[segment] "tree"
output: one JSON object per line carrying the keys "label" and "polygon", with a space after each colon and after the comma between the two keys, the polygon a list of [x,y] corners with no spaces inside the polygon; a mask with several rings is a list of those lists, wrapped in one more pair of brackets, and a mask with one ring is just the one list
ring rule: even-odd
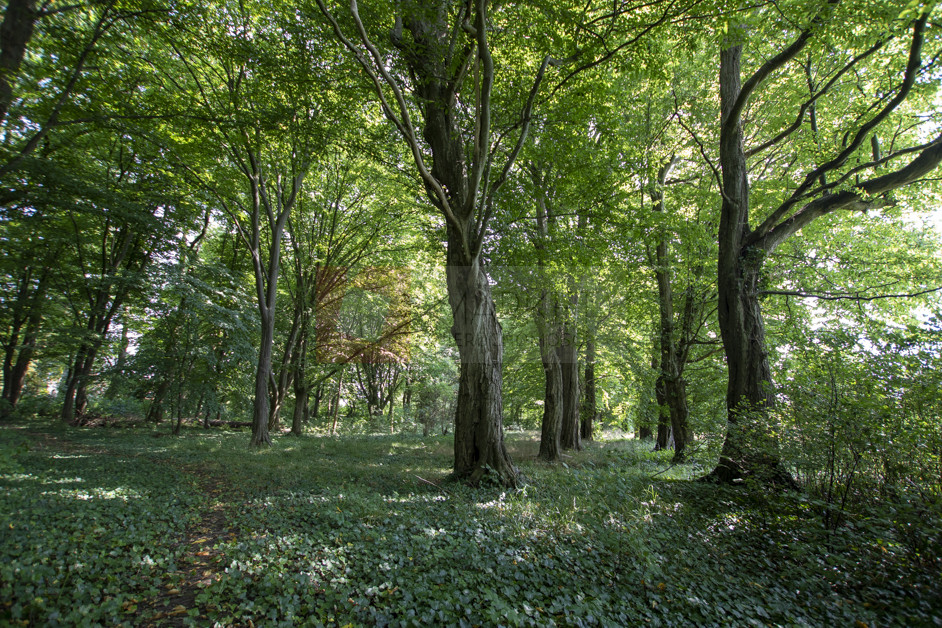
{"label": "tree", "polygon": [[[782,463],[768,417],[775,400],[759,298],[765,257],[811,222],[839,211],[864,211],[894,204],[890,192],[917,183],[942,162],[942,137],[921,142],[915,133],[895,133],[892,150],[885,155],[864,145],[866,140],[891,124],[895,112],[926,87],[935,54],[925,63],[923,54],[931,8],[912,9],[875,26],[868,15],[879,7],[848,7],[831,0],[816,7],[810,16],[794,15],[806,24],[784,44],[778,44],[758,67],[743,78],[743,51],[750,38],[746,26],[731,22],[720,53],[720,93],[721,109],[719,159],[722,189],[718,263],[719,321],[729,372],[727,400],[729,426],[718,466],[708,476],[725,482],[750,475],[790,486],[794,481]],[[746,149],[745,118],[749,103],[776,85],[771,79],[816,41],[843,46],[828,59],[801,60],[795,65],[811,67],[797,110],[795,121],[781,129],[773,123],[751,132],[748,139],[759,143]],[[756,221],[750,202],[750,190],[756,186],[747,161],[771,150],[758,167],[774,167],[785,162],[790,173],[802,172],[802,176],[786,176],[787,186],[779,195],[757,195],[768,211]],[[821,142],[815,155],[799,154],[801,131],[815,138],[815,131],[806,121],[813,106],[818,130],[829,97],[841,102],[842,112],[830,107],[833,138]],[[865,40],[855,34],[854,47],[846,40],[847,24],[859,24]],[[903,68],[894,62],[893,53],[902,46]],[[777,156],[778,151],[792,152],[792,159]],[[867,99],[858,95],[877,92],[881,96]],[[851,108],[843,103],[850,97]]]}
{"label": "tree", "polygon": [[[335,354],[322,343],[326,340],[324,323],[331,323],[332,306],[341,303],[349,279],[364,269],[367,274],[381,266],[398,267],[404,265],[391,258],[387,249],[404,246],[408,255],[407,239],[413,230],[411,208],[399,202],[390,187],[402,188],[402,181],[389,169],[343,151],[338,151],[323,162],[317,172],[312,173],[311,192],[300,199],[287,224],[291,255],[286,268],[285,287],[291,302],[290,331],[285,336],[276,378],[279,399],[272,404],[273,411],[283,403],[289,384],[294,386],[295,400],[292,433],[300,434],[302,424],[307,422],[309,396],[345,359],[364,360],[364,356]],[[311,361],[328,357],[329,368],[312,377]],[[394,239],[386,234],[398,234]]]}
{"label": "tree", "polygon": [[[490,26],[487,0],[459,4],[442,1],[430,7],[408,1],[398,5],[391,33],[393,51],[379,51],[360,16],[356,0],[351,0],[350,11],[359,42],[351,40],[322,0],[317,0],[321,12],[327,17],[336,36],[352,54],[374,85],[385,116],[394,124],[410,150],[431,203],[444,216],[447,239],[446,259],[448,295],[454,319],[452,332],[459,349],[461,367],[455,425],[455,475],[475,483],[491,468],[505,485],[515,486],[519,476],[504,446],[501,365],[504,345],[482,256],[496,197],[528,135],[531,107],[551,58],[543,58],[522,108],[522,115],[510,125],[519,129],[514,146],[507,153],[493,135],[495,64],[490,41]],[[422,121],[421,140],[413,116],[417,108]],[[385,54],[395,53],[396,68],[390,70]],[[496,161],[503,155],[503,166]]]}
{"label": "tree", "polygon": [[[204,124],[185,128],[182,132],[202,134],[207,141],[219,142],[225,152],[225,163],[205,153],[205,147],[180,146],[179,157],[204,189],[212,193],[251,258],[260,333],[254,391],[252,447],[270,444],[271,393],[279,276],[286,225],[315,159],[327,143],[326,98],[309,83],[317,78],[317,41],[301,35],[302,28],[292,11],[278,12],[243,3],[236,12],[217,6],[204,13],[180,15],[178,29],[167,36],[181,66],[174,79],[187,87],[192,101],[184,104],[199,111]],[[191,32],[193,22],[202,25],[200,32]],[[180,38],[180,33],[193,35],[188,39]]]}
{"label": "tree", "polygon": [[174,241],[176,228],[185,229],[190,212],[186,202],[165,192],[165,186],[176,192],[167,175],[161,155],[148,146],[123,136],[102,147],[86,145],[85,158],[90,166],[82,172],[67,173],[69,177],[84,176],[79,180],[73,179],[63,186],[61,180],[54,184],[72,200],[63,213],[62,221],[69,236],[68,257],[69,265],[59,279],[73,317],[71,352],[65,379],[61,416],[66,422],[80,419],[88,404],[88,390],[99,355],[107,340],[112,323],[133,295],[142,289],[147,279],[145,272],[156,257],[165,253]]}
{"label": "tree", "polygon": [[[11,236],[28,223],[36,230],[7,251],[21,258],[7,257],[16,269],[8,295],[11,314],[4,336],[4,398],[10,406],[15,405],[42,335],[52,300],[63,300],[79,329],[71,334],[59,334],[58,343],[71,352],[63,413],[70,421],[86,404],[86,386],[112,319],[118,314],[139,273],[149,262],[138,255],[140,245],[161,251],[165,236],[146,215],[161,212],[168,224],[179,217],[171,194],[161,194],[167,180],[156,173],[157,156],[138,142],[139,136],[117,120],[146,117],[147,103],[153,93],[140,75],[113,61],[117,50],[142,33],[153,14],[152,8],[111,2],[58,6],[45,2],[12,0],[4,10],[0,48],[0,172],[3,225]],[[89,80],[88,65],[95,64],[99,80]]]}

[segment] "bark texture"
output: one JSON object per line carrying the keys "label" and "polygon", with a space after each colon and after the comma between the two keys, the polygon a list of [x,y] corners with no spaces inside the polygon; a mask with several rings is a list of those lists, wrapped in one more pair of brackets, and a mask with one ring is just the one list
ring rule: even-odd
{"label": "bark texture", "polygon": [[24,268],[17,280],[16,300],[12,305],[9,328],[6,334],[2,336],[3,360],[3,382],[0,406],[0,418],[14,410],[22,394],[26,378],[36,347],[43,318],[43,308],[49,283],[50,269],[47,265],[37,270],[29,267]]}
{"label": "bark texture", "polygon": [[582,406],[581,429],[581,437],[583,441],[592,441],[594,437],[594,426],[598,416],[595,367],[596,363],[596,350],[595,341],[591,339],[592,330],[590,330],[590,338],[586,340],[585,367],[584,373],[585,389]]}
{"label": "bark texture", "polygon": [[[681,330],[675,329],[674,295],[672,280],[672,262],[670,254],[667,234],[662,234],[656,243],[654,264],[656,281],[658,288],[659,314],[660,372],[655,385],[659,414],[658,434],[655,450],[674,447],[673,463],[680,463],[686,458],[686,447],[690,440],[688,421],[689,414],[685,383],[683,376],[691,331],[688,326],[692,323],[692,316],[685,316]],[[665,210],[664,191],[665,181],[675,162],[672,157],[665,166],[660,169],[657,182],[651,194],[656,211],[662,214]],[[692,294],[688,292],[687,306],[692,305]]]}
{"label": "bark texture", "polygon": [[563,449],[578,451],[582,449],[581,433],[579,355],[576,333],[574,324],[567,322],[563,327],[562,341],[558,349],[560,363],[562,371],[563,401],[563,412],[560,442]]}
{"label": "bark texture", "polygon": [[563,413],[563,383],[562,370],[557,349],[559,341],[559,329],[556,323],[556,313],[555,300],[547,290],[541,296],[537,324],[542,365],[544,370],[545,384],[543,412],[541,424],[541,436],[539,454],[540,459],[551,462],[559,459],[561,451],[560,438]]}
{"label": "bark texture", "polygon": [[35,0],[11,0],[7,3],[2,23],[0,23],[0,125],[5,120],[10,106],[14,98],[13,84],[16,80],[29,41],[33,35],[35,23],[38,17]]}
{"label": "bark texture", "polygon": [[455,421],[455,476],[475,485],[489,468],[507,485],[517,485],[518,473],[506,449],[503,438],[502,413],[502,332],[496,313],[487,277],[478,265],[462,266],[454,264],[454,248],[449,240],[447,275],[449,300],[454,318],[452,332],[458,346],[460,361],[458,398]]}
{"label": "bark texture", "polygon": [[723,197],[719,230],[718,277],[718,317],[728,368],[727,406],[728,425],[719,463],[710,476],[724,483],[749,476],[793,486],[794,482],[782,465],[777,446],[768,423],[774,400],[764,329],[758,298],[758,281],[764,252],[743,247],[744,239],[749,233],[749,185],[741,122],[736,111],[741,109],[741,45],[721,50],[720,89],[722,116],[721,120],[720,157],[722,172]]}

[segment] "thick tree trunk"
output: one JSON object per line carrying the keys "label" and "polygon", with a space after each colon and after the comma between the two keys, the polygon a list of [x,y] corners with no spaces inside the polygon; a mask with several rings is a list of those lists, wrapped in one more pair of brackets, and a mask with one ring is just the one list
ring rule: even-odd
{"label": "thick tree trunk", "polygon": [[315,388],[313,399],[313,405],[307,415],[307,422],[316,421],[319,417],[320,405],[322,400],[324,388],[324,383],[322,382]]}
{"label": "thick tree trunk", "polygon": [[80,418],[86,414],[88,409],[88,385],[91,372],[92,363],[90,359],[86,366],[82,369],[82,373],[76,386],[75,399],[75,414],[76,418]]}
{"label": "thick tree trunk", "polygon": [[86,412],[88,403],[87,386],[100,343],[88,343],[80,346],[75,359],[69,369],[66,378],[66,388],[60,417],[67,422],[74,422],[80,419]]}
{"label": "thick tree trunk", "polygon": [[43,317],[42,309],[48,284],[49,268],[43,268],[33,294],[28,294],[31,270],[25,268],[13,311],[11,329],[4,345],[3,376],[3,386],[0,398],[6,402],[0,404],[0,416],[15,409],[23,391],[26,375],[29,369],[36,346]]}
{"label": "thick tree trunk", "polygon": [[658,415],[657,430],[655,442],[654,451],[660,451],[670,448],[672,439],[670,419],[667,403],[667,392],[665,382],[665,378],[662,372],[658,377],[655,383],[655,394],[658,411]]}
{"label": "thick tree trunk", "polygon": [[336,434],[339,412],[342,390],[344,371],[341,367],[339,374],[336,395],[333,401],[332,414],[332,422],[330,432],[331,437]]}
{"label": "thick tree trunk", "polygon": [[308,386],[301,382],[296,380],[294,387],[295,393],[295,404],[292,419],[291,435],[300,436],[303,434],[303,425],[308,422],[308,416],[309,408],[308,403],[310,391]]}
{"label": "thick tree trunk", "polygon": [[677,463],[683,462],[686,458],[686,448],[690,441],[690,431],[688,425],[689,412],[686,393],[686,383],[681,376],[672,376],[665,381],[665,386],[673,440],[674,454],[672,462]]}
{"label": "thick tree trunk", "polygon": [[461,237],[449,228],[447,279],[448,294],[453,316],[452,332],[458,346],[460,361],[459,384],[455,423],[455,452],[454,475],[475,485],[488,469],[496,473],[500,482],[507,486],[518,486],[518,473],[504,445],[502,421],[502,331],[496,313],[488,279],[480,265],[478,259],[468,260],[462,250]]}
{"label": "thick tree trunk", "polygon": [[[21,397],[25,385],[25,381],[33,356],[38,336],[38,323],[34,329],[28,329],[22,343],[19,347],[18,352],[14,349],[5,353],[3,371],[4,378],[1,398],[7,403],[0,405],[0,412],[13,411]],[[14,361],[13,353],[17,353]]]}
{"label": "thick tree trunk", "polygon": [[563,339],[558,349],[560,365],[562,372],[563,400],[563,411],[560,444],[564,450],[582,450],[581,435],[580,406],[579,355],[576,340],[575,331],[572,325],[566,324],[563,331]]}
{"label": "thick tree trunk", "polygon": [[[672,265],[667,234],[663,233],[659,238],[655,250],[654,269],[658,290],[659,310],[660,374],[655,385],[660,417],[656,449],[674,448],[673,462],[678,463],[684,460],[689,437],[686,383],[682,377],[684,362],[681,340],[688,330],[682,324],[680,333],[674,328],[674,300],[672,278]],[[661,213],[665,212],[664,189],[665,182],[676,161],[673,156],[659,171],[657,181],[651,193],[655,211]],[[665,420],[669,420],[670,430],[665,429]]]}
{"label": "thick tree trunk", "polygon": [[153,400],[148,410],[145,420],[147,422],[152,422],[158,426],[163,417],[163,401],[169,389],[170,385],[169,380],[162,380],[155,391]]}
{"label": "thick tree trunk", "polygon": [[759,263],[744,256],[737,259],[736,268],[723,268],[719,290],[720,306],[719,321],[727,356],[728,376],[727,400],[728,416],[727,432],[718,465],[710,476],[725,482],[750,476],[765,481],[794,487],[794,482],[789,472],[782,466],[777,442],[770,425],[770,411],[774,405],[774,392],[758,296]]}
{"label": "thick tree trunk", "polygon": [[718,278],[718,319],[728,366],[727,406],[728,412],[727,432],[718,465],[706,478],[726,482],[749,477],[772,483],[794,486],[794,480],[781,463],[778,447],[770,425],[770,411],[774,404],[774,393],[758,296],[758,284],[764,251],[744,247],[744,240],[749,234],[749,187],[741,124],[733,109],[741,91],[740,63],[741,46],[734,46],[721,51],[720,86],[722,116],[720,146],[723,192],[719,233]]}
{"label": "thick tree trunk", "polygon": [[31,39],[38,14],[35,0],[10,0],[7,4],[4,14],[3,22],[0,26],[0,124],[5,120],[9,107],[14,100],[13,87],[29,41]]}

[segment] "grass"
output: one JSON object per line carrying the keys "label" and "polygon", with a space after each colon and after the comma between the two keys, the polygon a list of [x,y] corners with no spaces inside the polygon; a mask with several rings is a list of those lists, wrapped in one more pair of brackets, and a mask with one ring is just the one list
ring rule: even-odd
{"label": "grass", "polygon": [[653,453],[631,440],[596,442],[558,466],[536,462],[537,438],[533,433],[508,433],[508,446],[530,483],[516,492],[489,485],[475,489],[449,482],[450,444],[448,437],[280,437],[269,451],[248,452],[246,433],[194,431],[155,439],[149,430],[48,428],[31,424],[0,427],[0,623],[19,625],[342,625],[783,626],[824,625],[942,625],[942,580],[931,557],[915,555],[896,539],[892,521],[867,516],[836,532],[824,530],[814,504],[802,496],[714,486],[686,481],[704,470],[693,465],[668,468],[669,453]]}

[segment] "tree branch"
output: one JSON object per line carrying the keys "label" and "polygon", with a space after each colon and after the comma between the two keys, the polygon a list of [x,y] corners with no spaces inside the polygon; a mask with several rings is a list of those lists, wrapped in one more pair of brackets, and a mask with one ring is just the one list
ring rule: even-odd
{"label": "tree branch", "polygon": [[880,49],[889,41],[885,39],[877,42],[867,50],[852,59],[846,64],[817,92],[802,104],[796,117],[794,123],[777,135],[756,147],[750,149],[745,152],[746,157],[751,157],[771,147],[785,139],[800,127],[809,108],[813,106],[817,100],[824,96],[845,73],[851,70],[854,66]]}
{"label": "tree branch", "polygon": [[760,85],[774,72],[778,70],[797,55],[808,43],[818,27],[823,23],[826,16],[826,12],[839,4],[841,0],[828,0],[827,4],[813,17],[809,26],[784,50],[764,63],[758,70],[744,82],[737,98],[722,124],[739,124],[741,114],[753,92]]}
{"label": "tree branch", "polygon": [[942,134],[910,163],[896,171],[868,180],[858,185],[852,190],[828,194],[809,203],[791,217],[777,225],[764,236],[748,243],[770,252],[783,241],[817,218],[840,209],[852,209],[863,210],[888,206],[893,203],[886,199],[870,199],[915,182],[934,170],[942,163]]}
{"label": "tree branch", "polygon": [[894,298],[911,298],[942,291],[942,287],[938,287],[911,293],[891,294],[867,296],[861,296],[860,292],[841,294],[824,294],[806,293],[801,291],[771,290],[760,291],[758,295],[769,295],[792,296],[804,298],[812,298],[829,301],[846,300],[850,300],[860,302],[867,302],[881,299]]}
{"label": "tree branch", "polygon": [[[859,128],[853,140],[837,155],[830,160],[807,173],[801,185],[747,237],[744,246],[748,247],[754,245],[798,216],[794,216],[787,222],[776,225],[806,194],[811,185],[823,175],[843,165],[847,160],[859,147],[871,130],[879,124],[903,102],[909,94],[913,86],[921,64],[921,53],[928,14],[927,10],[915,21],[909,55],[902,85],[894,98],[870,120]],[[860,199],[851,192],[840,192],[812,202],[798,213],[802,214],[819,203],[823,206],[846,200],[845,206]],[[840,207],[835,205],[828,210],[816,215],[806,214],[805,218],[798,220],[802,226],[818,216]],[[887,191],[904,183],[877,192],[871,191],[862,185],[857,187],[872,195]],[[782,233],[793,234],[796,230],[783,229]],[[880,180],[887,177],[880,177],[871,181],[871,185]],[[912,164],[898,172],[906,171]],[[922,174],[935,167],[934,165]]]}
{"label": "tree branch", "polygon": [[[433,176],[427,167],[421,150],[403,93],[397,82],[384,67],[382,56],[369,38],[358,12],[356,0],[351,0],[350,9],[361,41],[372,57],[375,65],[367,60],[360,49],[348,38],[343,33],[337,21],[327,8],[323,0],[316,0],[321,11],[329,21],[336,36],[351,53],[370,78],[381,103],[384,114],[396,127],[409,146],[423,182],[432,189],[446,219],[460,232],[461,226],[449,202],[441,183]],[[384,83],[392,90],[402,120],[396,116],[383,90]]]}

